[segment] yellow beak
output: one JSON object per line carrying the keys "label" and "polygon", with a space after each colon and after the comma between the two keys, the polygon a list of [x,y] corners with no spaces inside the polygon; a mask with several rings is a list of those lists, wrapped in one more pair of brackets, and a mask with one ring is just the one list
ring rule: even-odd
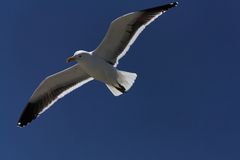
{"label": "yellow beak", "polygon": [[72,57],[70,57],[67,59],[67,63],[69,63],[75,60],[75,57],[73,55]]}

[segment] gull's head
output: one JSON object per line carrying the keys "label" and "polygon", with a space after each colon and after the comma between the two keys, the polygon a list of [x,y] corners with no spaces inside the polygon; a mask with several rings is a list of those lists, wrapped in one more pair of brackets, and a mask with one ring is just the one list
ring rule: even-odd
{"label": "gull's head", "polygon": [[74,61],[80,60],[81,59],[87,55],[91,54],[90,53],[86,51],[82,50],[78,50],[80,51],[76,51],[73,56],[72,56],[67,59],[67,63]]}

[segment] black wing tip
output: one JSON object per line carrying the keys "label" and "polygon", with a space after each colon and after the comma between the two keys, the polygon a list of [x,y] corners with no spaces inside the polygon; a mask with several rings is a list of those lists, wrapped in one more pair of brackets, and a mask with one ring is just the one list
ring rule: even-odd
{"label": "black wing tip", "polygon": [[22,120],[20,119],[17,124],[17,127],[22,128],[26,127],[27,125],[31,123],[35,118],[36,120],[35,116],[34,118],[27,120]]}
{"label": "black wing tip", "polygon": [[27,125],[22,124],[24,123],[18,122],[17,125],[17,127],[22,128],[26,126]]}
{"label": "black wing tip", "polygon": [[167,9],[171,9],[169,8],[175,7],[180,3],[176,1],[176,2],[171,3],[163,5],[162,7],[164,8],[165,7]]}
{"label": "black wing tip", "polygon": [[178,5],[180,3],[178,2],[174,2],[170,4],[174,7]]}
{"label": "black wing tip", "polygon": [[34,104],[30,103],[28,103],[21,116],[20,117],[20,118],[17,124],[18,127],[22,128],[26,126],[30,123],[35,119],[37,118],[38,114],[37,110],[35,110]]}
{"label": "black wing tip", "polygon": [[145,12],[151,12],[154,11],[152,12],[159,11],[166,11],[171,8],[175,7],[180,3],[176,2],[172,2],[174,3],[171,3],[159,6],[155,7],[142,10],[140,11]]}
{"label": "black wing tip", "polygon": [[36,117],[32,117],[31,119],[24,119],[21,117],[17,124],[17,127],[21,128],[25,127],[29,124],[35,119],[36,119],[37,116],[34,116]]}

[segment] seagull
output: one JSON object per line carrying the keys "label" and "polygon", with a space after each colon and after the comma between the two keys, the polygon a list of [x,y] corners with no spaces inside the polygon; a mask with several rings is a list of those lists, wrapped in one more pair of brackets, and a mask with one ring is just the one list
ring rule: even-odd
{"label": "seagull", "polygon": [[39,85],[30,98],[17,123],[18,127],[24,127],[44,112],[58,100],[74,90],[93,80],[97,80],[103,82],[112,93],[114,96],[118,96],[126,92],[131,88],[137,77],[137,74],[119,70],[117,68],[118,62],[126,53],[139,35],[145,28],[147,26],[157,18],[171,8],[177,6],[178,2],[175,2],[164,5],[142,10],[126,14],[112,21],[104,38],[98,47],[93,51],[89,52],[82,50],[76,51],[73,56],[69,57],[66,62],[76,61],[76,64],[64,70],[47,77]]}

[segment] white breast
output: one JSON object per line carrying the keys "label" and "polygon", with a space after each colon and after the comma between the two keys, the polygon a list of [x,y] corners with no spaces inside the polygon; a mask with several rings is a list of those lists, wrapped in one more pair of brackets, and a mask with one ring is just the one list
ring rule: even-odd
{"label": "white breast", "polygon": [[88,74],[95,79],[103,82],[109,84],[115,84],[117,81],[117,72],[116,68],[109,64],[104,60],[95,56],[90,55],[82,57],[77,61],[82,69]]}

